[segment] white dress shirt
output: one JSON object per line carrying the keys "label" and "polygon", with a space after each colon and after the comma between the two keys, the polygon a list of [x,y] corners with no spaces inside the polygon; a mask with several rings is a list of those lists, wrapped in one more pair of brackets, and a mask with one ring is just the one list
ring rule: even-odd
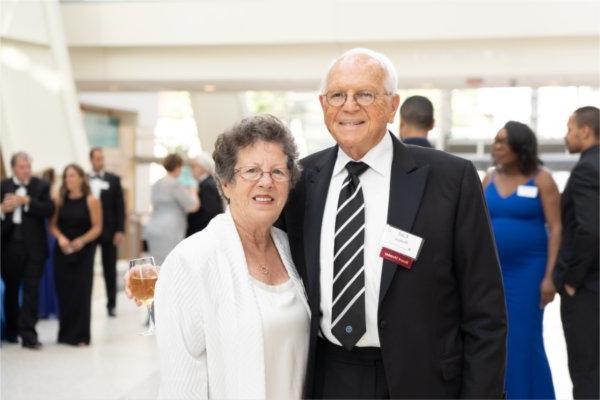
{"label": "white dress shirt", "polygon": [[[22,213],[28,211],[28,205],[24,205],[26,207],[20,206],[14,209],[12,219],[14,224],[22,224]],[[26,185],[30,182],[22,182],[17,178],[13,177],[13,183],[19,187],[15,192],[15,195],[20,196],[26,196],[27,192]]]}
{"label": "white dress shirt", "polygon": [[391,137],[386,133],[381,141],[375,146],[360,160],[353,160],[339,148],[330,184],[324,211],[321,232],[320,253],[321,323],[321,330],[326,339],[333,343],[341,345],[331,332],[332,289],[333,273],[334,230],[339,193],[343,182],[348,174],[345,165],[350,161],[362,161],[370,166],[360,177],[365,205],[365,243],[364,252],[365,274],[365,298],[366,332],[356,345],[360,347],[380,347],[378,332],[377,317],[383,260],[378,256],[381,249],[381,240],[387,220],[392,160],[393,158],[393,145]]}
{"label": "white dress shirt", "polygon": [[105,179],[105,174],[104,170],[102,170],[97,172],[92,170],[89,181],[91,191],[93,196],[100,199],[102,190],[107,190],[109,187],[109,183]]}

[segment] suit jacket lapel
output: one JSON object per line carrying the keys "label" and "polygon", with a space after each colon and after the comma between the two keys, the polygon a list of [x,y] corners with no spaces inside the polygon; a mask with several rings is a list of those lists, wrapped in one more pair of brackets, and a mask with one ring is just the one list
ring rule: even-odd
{"label": "suit jacket lapel", "polygon": [[320,253],[320,239],[323,215],[328,191],[333,170],[337,155],[338,147],[334,146],[324,154],[322,158],[315,166],[314,170],[305,171],[308,173],[307,179],[304,230],[304,248],[307,274],[309,283],[307,286],[309,300],[312,306],[318,309],[319,295]]}
{"label": "suit jacket lapel", "polygon": [[[388,207],[388,224],[407,232],[411,232],[414,221],[419,208],[427,179],[429,167],[428,165],[418,167],[413,158],[407,149],[391,132],[393,144],[393,157],[391,174],[389,204]],[[399,266],[394,263],[384,259],[381,280],[379,301],[380,305]]]}

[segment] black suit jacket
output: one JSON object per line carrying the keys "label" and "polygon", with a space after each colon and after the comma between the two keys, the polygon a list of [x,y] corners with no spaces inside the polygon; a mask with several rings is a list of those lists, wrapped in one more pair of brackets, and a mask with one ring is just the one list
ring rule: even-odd
{"label": "black suit jacket", "polygon": [[565,283],[577,288],[583,286],[597,293],[599,284],[599,256],[598,252],[599,234],[599,146],[595,145],[582,153],[580,159],[573,169],[561,198],[562,241],[554,273],[554,278],[557,289],[561,292]]}
{"label": "black suit jacket", "polygon": [[[460,397],[499,398],[503,395],[506,326],[505,303],[498,261],[479,178],[472,164],[467,161],[436,150],[404,145],[393,136],[393,157],[388,215],[388,224],[422,237],[424,241],[419,258],[409,270],[388,261],[383,262],[378,313],[380,344],[391,398],[456,398]],[[312,314],[310,344],[305,396],[313,397],[316,340],[320,322],[319,252],[321,240],[332,240],[320,237],[323,212],[338,148],[335,146],[305,158],[302,162],[304,169],[301,180],[294,189],[284,210],[282,225],[288,232],[293,259],[305,283]]]}
{"label": "black suit jacket", "polygon": [[[49,183],[33,176],[26,187],[28,196],[30,196],[30,201],[27,212],[23,207],[21,228],[25,245],[31,259],[36,261],[41,262],[47,258],[48,254],[47,233],[45,223],[46,219],[51,217],[54,210],[54,206],[49,193]],[[2,245],[11,239],[11,233],[15,226],[12,221],[13,217],[13,213],[7,213],[1,223]],[[0,184],[1,196],[2,201],[8,193],[15,193],[18,187],[11,178],[3,180]]]}
{"label": "black suit jacket", "polygon": [[100,238],[103,241],[112,241],[115,233],[118,232],[124,232],[125,213],[124,198],[121,184],[119,176],[105,171],[103,179],[108,182],[109,186],[108,189],[101,191],[100,198],[102,206],[103,220],[102,232]]}
{"label": "black suit jacket", "polygon": [[186,236],[189,236],[205,228],[213,217],[223,212],[223,204],[216,184],[212,176],[209,176],[199,184],[199,190],[200,208],[195,213],[189,213],[187,218],[188,222]]}

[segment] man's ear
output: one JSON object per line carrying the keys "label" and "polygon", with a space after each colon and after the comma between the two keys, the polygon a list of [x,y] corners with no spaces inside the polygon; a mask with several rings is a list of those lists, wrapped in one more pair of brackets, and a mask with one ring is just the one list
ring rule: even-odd
{"label": "man's ear", "polygon": [[593,131],[591,127],[587,125],[583,125],[580,129],[581,139],[587,142],[593,140],[595,136]]}
{"label": "man's ear", "polygon": [[323,111],[325,111],[325,96],[323,95],[319,95],[319,101],[321,105]]}
{"label": "man's ear", "polygon": [[397,94],[393,94],[392,98],[392,102],[391,106],[393,111],[391,111],[388,123],[393,123],[396,114],[400,103],[400,96]]}
{"label": "man's ear", "polygon": [[435,123],[436,123],[435,119],[433,119],[431,124],[428,129],[429,130],[433,129],[435,127]]}

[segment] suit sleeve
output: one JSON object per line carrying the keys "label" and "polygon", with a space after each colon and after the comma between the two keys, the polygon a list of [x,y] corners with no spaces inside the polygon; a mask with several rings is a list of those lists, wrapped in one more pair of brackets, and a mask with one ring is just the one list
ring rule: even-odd
{"label": "suit sleeve", "polygon": [[125,227],[125,212],[124,197],[120,179],[117,175],[115,182],[115,205],[116,227],[116,232],[124,232],[125,230],[124,225]]}
{"label": "suit sleeve", "polygon": [[463,336],[463,368],[461,398],[499,398],[503,396],[506,350],[506,337],[507,329],[505,303],[502,281],[495,245],[479,178],[474,166],[470,163],[464,168],[456,216],[453,242],[455,271],[459,287],[461,300],[461,328]]}
{"label": "suit sleeve", "polygon": [[576,223],[575,235],[571,251],[561,250],[559,261],[566,269],[564,282],[576,288],[581,286],[592,263],[598,250],[599,232],[598,187],[598,176],[592,164],[586,163],[580,163],[573,171],[570,177],[570,183]]}
{"label": "suit sleeve", "polygon": [[215,185],[206,185],[202,187],[200,192],[201,204],[201,208],[212,217],[223,212],[223,204],[217,188]]}
{"label": "suit sleeve", "polygon": [[30,201],[27,213],[33,216],[44,218],[49,218],[52,216],[54,209],[54,205],[52,200],[50,196],[49,186],[46,182],[42,181],[38,181],[40,186],[39,196],[34,195],[30,196]]}

